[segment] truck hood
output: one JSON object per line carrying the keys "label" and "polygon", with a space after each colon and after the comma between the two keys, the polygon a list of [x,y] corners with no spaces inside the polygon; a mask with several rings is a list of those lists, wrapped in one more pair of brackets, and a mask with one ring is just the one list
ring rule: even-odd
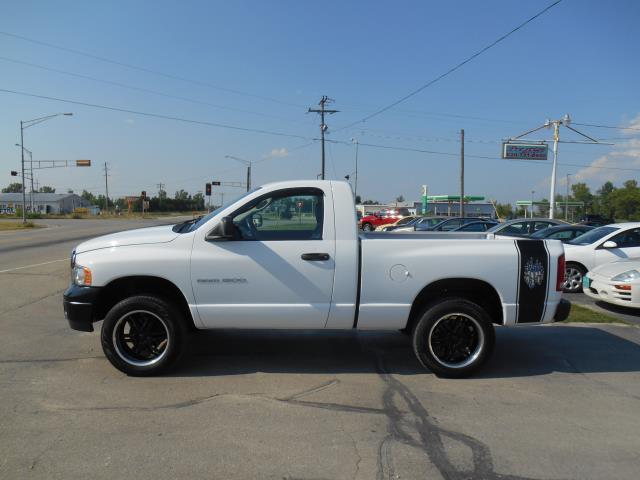
{"label": "truck hood", "polygon": [[168,226],[163,226],[135,229],[97,237],[82,243],[76,247],[76,253],[81,253],[99,249],[130,245],[168,243],[180,235],[172,230],[172,225]]}

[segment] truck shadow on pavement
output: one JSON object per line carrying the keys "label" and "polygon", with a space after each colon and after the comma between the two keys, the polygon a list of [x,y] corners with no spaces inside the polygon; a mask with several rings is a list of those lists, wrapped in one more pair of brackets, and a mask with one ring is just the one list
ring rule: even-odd
{"label": "truck shadow on pavement", "polygon": [[[222,330],[198,332],[192,336],[182,361],[170,372],[169,376],[211,376],[238,375],[256,372],[277,373],[377,373],[376,365],[371,362],[370,352],[375,351],[384,359],[389,373],[406,375],[429,374],[418,362],[413,352],[410,337],[398,332],[313,331],[259,331]],[[559,372],[567,373],[640,372],[640,344],[622,337],[640,338],[633,327],[615,327],[616,335],[599,327],[554,325],[538,327],[497,328],[495,354],[474,378],[502,378],[536,376]]]}

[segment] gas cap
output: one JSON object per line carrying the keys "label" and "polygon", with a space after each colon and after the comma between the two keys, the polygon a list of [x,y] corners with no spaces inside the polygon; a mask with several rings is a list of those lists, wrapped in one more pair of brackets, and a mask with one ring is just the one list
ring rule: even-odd
{"label": "gas cap", "polygon": [[390,270],[390,277],[393,281],[398,282],[403,282],[407,280],[411,276],[409,271],[405,265],[399,264],[395,264],[397,265],[392,266]]}

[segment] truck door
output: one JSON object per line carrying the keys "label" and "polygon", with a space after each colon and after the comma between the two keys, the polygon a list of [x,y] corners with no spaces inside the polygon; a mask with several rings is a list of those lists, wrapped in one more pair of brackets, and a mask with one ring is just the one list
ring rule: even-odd
{"label": "truck door", "polygon": [[200,319],[206,327],[243,328],[323,328],[327,320],[333,289],[335,242],[332,199],[319,188],[294,188],[271,192],[250,201],[232,214],[235,236],[232,240],[207,240],[199,236],[195,237],[191,263],[192,283]]}

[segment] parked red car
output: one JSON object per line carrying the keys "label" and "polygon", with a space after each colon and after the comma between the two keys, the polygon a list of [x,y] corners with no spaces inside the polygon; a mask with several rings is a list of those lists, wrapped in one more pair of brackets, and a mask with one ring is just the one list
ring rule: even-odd
{"label": "parked red car", "polygon": [[372,231],[379,226],[393,223],[401,218],[409,215],[409,210],[406,208],[396,208],[392,209],[384,209],[371,215],[364,216],[359,222],[359,227],[364,231]]}

